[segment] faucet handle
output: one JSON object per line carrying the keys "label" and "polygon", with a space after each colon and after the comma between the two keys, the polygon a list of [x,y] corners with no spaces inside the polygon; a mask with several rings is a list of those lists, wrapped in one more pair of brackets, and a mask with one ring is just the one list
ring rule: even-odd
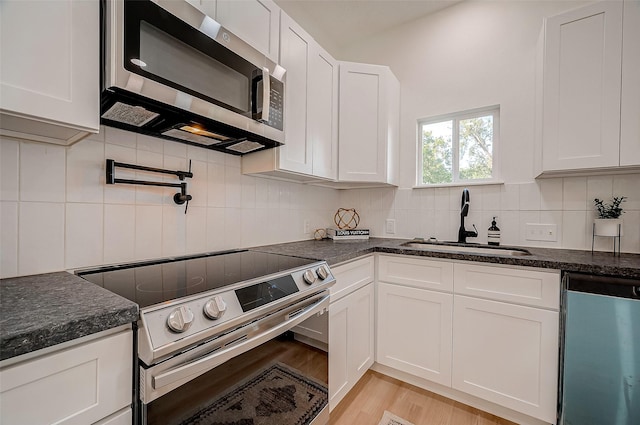
{"label": "faucet handle", "polygon": [[468,236],[473,237],[477,237],[478,235],[478,231],[475,225],[476,224],[472,224],[472,225],[474,229],[474,231],[472,232],[468,232],[471,234]]}

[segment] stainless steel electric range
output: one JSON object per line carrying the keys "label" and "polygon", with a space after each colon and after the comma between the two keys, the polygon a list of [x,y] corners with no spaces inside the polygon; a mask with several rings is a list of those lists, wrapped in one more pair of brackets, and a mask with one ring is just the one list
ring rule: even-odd
{"label": "stainless steel electric range", "polygon": [[140,317],[137,323],[137,363],[134,390],[134,422],[142,424],[270,424],[325,424],[328,420],[327,388],[328,378],[327,346],[329,289],[336,282],[326,262],[261,252],[238,250],[104,267],[75,272],[81,277],[140,304]]}

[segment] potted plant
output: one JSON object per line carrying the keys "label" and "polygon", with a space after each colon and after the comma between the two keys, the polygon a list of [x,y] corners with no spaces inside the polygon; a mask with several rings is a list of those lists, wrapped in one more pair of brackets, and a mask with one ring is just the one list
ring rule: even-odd
{"label": "potted plant", "polygon": [[594,199],[594,204],[596,208],[598,217],[594,221],[594,236],[621,236],[622,232],[622,221],[621,216],[624,212],[620,205],[625,201],[626,197],[622,196],[620,197],[613,197],[609,203],[603,201],[597,198]]}

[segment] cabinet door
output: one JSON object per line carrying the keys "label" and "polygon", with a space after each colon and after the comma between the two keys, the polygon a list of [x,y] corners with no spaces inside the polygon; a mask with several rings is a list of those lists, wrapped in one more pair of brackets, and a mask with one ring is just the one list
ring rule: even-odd
{"label": "cabinet door", "polygon": [[90,424],[102,419],[130,405],[132,401],[132,373],[133,339],[131,330],[17,364],[0,371],[0,424],[38,424],[45,423],[68,424]]}
{"label": "cabinet door", "polygon": [[307,129],[308,139],[312,147],[312,175],[333,180],[337,179],[338,137],[338,65],[335,59],[314,42],[311,46],[309,61],[308,104],[308,116]]}
{"label": "cabinet door", "polygon": [[545,171],[578,169],[615,166],[619,165],[622,32],[622,2],[612,2],[602,1],[550,18],[546,21],[546,38],[544,71],[543,120],[543,167]]}
{"label": "cabinet door", "polygon": [[640,44],[640,0],[628,0],[624,2],[623,29],[622,81],[621,123],[620,146],[620,166],[627,166],[640,165]]}
{"label": "cabinet door", "polygon": [[308,174],[312,174],[312,150],[307,138],[307,107],[308,101],[307,91],[309,71],[308,60],[312,38],[286,14],[281,14],[280,54],[281,64],[286,70],[285,111],[285,144],[279,148],[279,167],[284,170]]}
{"label": "cabinet door", "polygon": [[377,324],[377,362],[428,380],[447,386],[451,386],[451,360],[453,295],[449,294],[383,283],[378,284]]}
{"label": "cabinet door", "polygon": [[278,64],[279,21],[280,17],[280,9],[272,0],[217,0],[216,19],[219,23],[259,51],[263,53],[273,61]]}
{"label": "cabinet door", "polygon": [[[98,1],[59,0],[41,2],[3,1],[0,7],[0,49],[2,56],[0,63],[0,111],[3,116],[2,128],[15,131],[39,135],[38,140],[66,144],[74,142],[78,131],[97,132],[99,127],[99,5]],[[70,132],[63,127],[76,129]]]}
{"label": "cabinet door", "polygon": [[512,409],[550,423],[555,423],[558,369],[558,338],[559,314],[552,311],[456,295],[454,300],[453,339],[453,388]]}
{"label": "cabinet door", "polygon": [[387,96],[385,82],[387,68],[382,66],[354,63],[340,62],[339,131],[339,144],[340,148],[339,163],[339,180],[344,181],[367,182],[386,182]]}
{"label": "cabinet door", "polygon": [[329,400],[330,411],[336,407],[343,397],[347,394],[370,367],[374,360],[374,284],[369,284],[331,304],[330,308],[329,325]]}

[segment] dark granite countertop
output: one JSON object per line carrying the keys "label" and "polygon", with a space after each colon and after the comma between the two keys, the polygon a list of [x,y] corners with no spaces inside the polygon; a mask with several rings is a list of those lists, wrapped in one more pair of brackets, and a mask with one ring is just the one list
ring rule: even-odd
{"label": "dark granite countertop", "polygon": [[0,361],[119,326],[134,322],[138,319],[138,308],[137,304],[67,272],[58,272],[45,274],[5,279],[0,280]]}
{"label": "dark granite countertop", "polygon": [[319,241],[312,240],[256,247],[250,250],[283,254],[327,261],[329,265],[333,265],[375,252],[481,262],[499,264],[555,269],[566,271],[631,278],[640,278],[640,254],[631,254],[623,253],[619,256],[615,256],[611,253],[575,250],[527,247],[515,247],[528,250],[532,255],[514,257],[485,254],[427,251],[400,246],[408,239],[372,238],[364,241],[345,241],[335,242],[327,239]]}

